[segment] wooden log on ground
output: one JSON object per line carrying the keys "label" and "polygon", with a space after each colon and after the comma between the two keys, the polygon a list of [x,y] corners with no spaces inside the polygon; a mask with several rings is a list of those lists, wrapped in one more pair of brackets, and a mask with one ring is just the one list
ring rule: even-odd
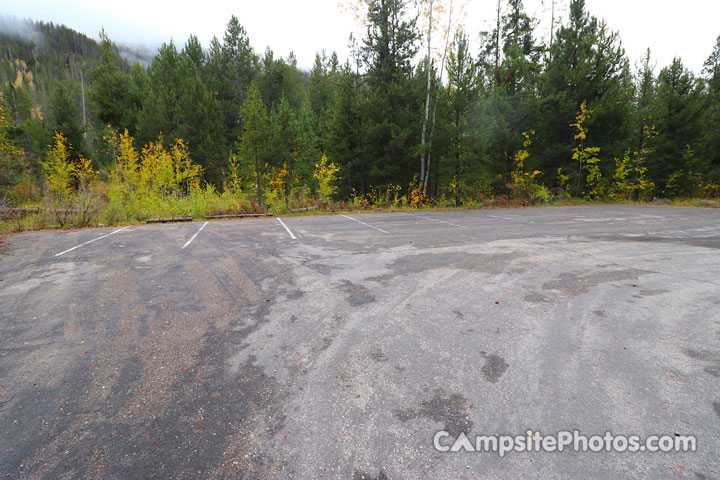
{"label": "wooden log on ground", "polygon": [[268,217],[273,216],[273,214],[271,213],[258,213],[254,214],[235,214],[213,215],[205,215],[205,219],[219,219],[242,218]]}
{"label": "wooden log on ground", "polygon": [[21,213],[27,214],[32,213],[39,213],[43,210],[39,207],[31,208],[17,208],[11,207],[13,208],[7,208],[2,210],[3,213],[10,213],[14,214]]}
{"label": "wooden log on ground", "polygon": [[5,220],[19,217],[31,214],[38,214],[43,212],[43,211],[51,213],[60,213],[68,215],[79,214],[85,213],[82,210],[72,209],[65,210],[61,209],[45,209],[38,207],[29,208],[11,207],[8,207],[0,209],[0,218]]}
{"label": "wooden log on ground", "polygon": [[291,209],[290,212],[295,213],[303,212],[319,208],[316,206],[312,206],[310,207],[306,207],[294,209]]}
{"label": "wooden log on ground", "polygon": [[149,224],[154,223],[166,223],[187,222],[191,222],[194,218],[190,216],[185,217],[173,217],[169,218],[147,219],[145,222]]}
{"label": "wooden log on ground", "polygon": [[40,208],[23,208],[8,207],[0,209],[0,219],[7,220],[27,215],[33,213],[41,213],[42,209]]}

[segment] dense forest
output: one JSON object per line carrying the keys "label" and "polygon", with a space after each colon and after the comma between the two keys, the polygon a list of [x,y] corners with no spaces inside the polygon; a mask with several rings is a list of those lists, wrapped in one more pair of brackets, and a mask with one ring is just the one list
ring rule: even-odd
{"label": "dense forest", "polygon": [[[638,65],[631,65],[615,32],[586,9],[584,0],[571,0],[567,17],[547,41],[539,41],[537,22],[526,13],[521,0],[505,0],[492,32],[442,31],[440,0],[416,3],[403,0],[363,0],[364,38],[351,40],[352,58],[342,62],[335,53],[319,52],[310,72],[300,70],[293,55],[279,59],[270,49],[257,53],[238,19],[232,16],[222,37],[204,46],[192,35],[185,45],[163,44],[150,61],[131,63],[102,31],[97,42],[64,27],[33,22],[30,34],[3,33],[0,37],[2,123],[0,129],[0,193],[9,204],[49,203],[77,210],[97,209],[113,212],[108,221],[128,220],[168,209],[178,213],[201,214],[201,210],[280,209],[320,202],[353,202],[357,205],[467,205],[502,196],[526,204],[570,197],[607,200],[720,196],[720,40],[707,46],[708,58],[702,73],[689,71],[679,58],[657,69],[650,50]],[[440,54],[427,48],[433,31],[441,45]]]}

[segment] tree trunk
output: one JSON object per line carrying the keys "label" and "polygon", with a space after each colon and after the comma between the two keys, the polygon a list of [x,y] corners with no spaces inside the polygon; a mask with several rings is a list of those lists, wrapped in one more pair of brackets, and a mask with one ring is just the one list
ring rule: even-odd
{"label": "tree trunk", "polygon": [[551,0],[552,4],[551,9],[551,18],[550,37],[549,48],[550,54],[551,59],[552,57],[552,50],[554,33],[555,13],[555,0]]}
{"label": "tree trunk", "polygon": [[501,0],[497,0],[497,14],[496,35],[495,58],[495,73],[496,85],[498,82],[498,73],[500,53],[499,43],[500,43],[501,18]]}
{"label": "tree trunk", "polygon": [[82,68],[80,71],[81,84],[82,102],[83,124],[83,137],[87,140],[87,129],[86,106],[85,94],[84,83],[84,78]]}
{"label": "tree trunk", "polygon": [[425,178],[425,158],[426,154],[425,149],[427,127],[429,115],[431,80],[432,70],[431,49],[433,2],[435,0],[429,0],[429,20],[427,38],[428,51],[427,54],[427,80],[424,118],[421,136],[421,163],[419,185],[423,185]]}
{"label": "tree trunk", "polygon": [[259,158],[257,149],[257,145],[255,148],[255,169],[256,173],[257,195],[257,201],[259,205],[262,205],[262,195],[260,179],[259,164]]}
{"label": "tree trunk", "polygon": [[428,145],[428,149],[426,167],[426,172],[424,176],[424,181],[422,182],[422,194],[425,195],[427,187],[430,169],[432,143],[435,125],[436,123],[436,112],[439,101],[440,90],[442,86],[442,78],[444,71],[449,43],[450,33],[452,23],[453,7],[453,0],[451,0],[450,4],[448,22],[448,26],[446,34],[446,42],[441,63],[440,76],[439,74],[440,80],[436,93],[435,100],[433,107],[432,121],[430,131]]}

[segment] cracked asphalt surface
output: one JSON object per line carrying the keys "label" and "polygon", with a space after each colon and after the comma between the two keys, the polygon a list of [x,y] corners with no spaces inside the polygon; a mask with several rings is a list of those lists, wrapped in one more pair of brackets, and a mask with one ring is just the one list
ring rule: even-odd
{"label": "cracked asphalt surface", "polygon": [[[720,478],[720,210],[640,206],[585,206],[523,209],[361,214],[282,218],[296,239],[275,219],[212,222],[185,248],[202,223],[134,226],[86,244],[117,229],[35,232],[8,236],[0,254],[0,478],[282,478],[395,479],[516,478]],[[545,434],[576,429],[585,434],[696,435],[698,451],[685,453],[511,453],[502,458],[492,453],[440,453],[433,448],[433,435],[440,430],[471,435],[523,434],[529,429]]]}

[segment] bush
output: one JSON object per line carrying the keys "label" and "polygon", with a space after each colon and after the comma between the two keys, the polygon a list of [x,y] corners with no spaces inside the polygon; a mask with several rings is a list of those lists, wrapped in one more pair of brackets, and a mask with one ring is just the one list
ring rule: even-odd
{"label": "bush", "polygon": [[46,210],[54,214],[55,219],[60,226],[65,226],[71,223],[78,226],[85,226],[91,224],[96,217],[99,209],[97,189],[93,188],[97,173],[91,166],[91,161],[81,156],[76,161],[70,160],[68,142],[62,134],[56,133],[54,140],[54,145],[46,154],[42,167],[46,183],[45,204]]}
{"label": "bush", "polygon": [[513,192],[514,198],[522,203],[531,204],[535,204],[539,202],[548,202],[551,197],[549,190],[538,182],[537,179],[542,173],[538,170],[531,172],[525,172],[525,161],[530,157],[529,148],[532,144],[531,136],[534,132],[529,133],[523,133],[523,148],[516,153],[513,163],[514,168],[511,174],[514,183],[505,185]]}

